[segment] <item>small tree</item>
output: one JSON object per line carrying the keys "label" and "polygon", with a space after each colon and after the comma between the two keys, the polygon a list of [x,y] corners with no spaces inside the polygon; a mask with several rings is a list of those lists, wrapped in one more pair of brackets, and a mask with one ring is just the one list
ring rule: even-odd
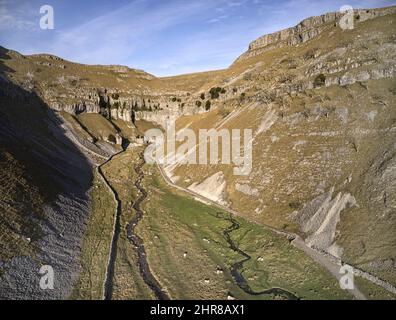
{"label": "small tree", "polygon": [[207,100],[205,106],[205,110],[208,111],[211,109],[211,101],[209,100]]}
{"label": "small tree", "polygon": [[211,88],[209,92],[211,96],[211,99],[215,99],[219,98],[220,94],[221,93],[223,89],[220,87],[214,87],[212,88]]}
{"label": "small tree", "polygon": [[314,86],[317,87],[321,87],[325,85],[325,82],[326,78],[324,74],[320,74],[315,78],[314,82]]}

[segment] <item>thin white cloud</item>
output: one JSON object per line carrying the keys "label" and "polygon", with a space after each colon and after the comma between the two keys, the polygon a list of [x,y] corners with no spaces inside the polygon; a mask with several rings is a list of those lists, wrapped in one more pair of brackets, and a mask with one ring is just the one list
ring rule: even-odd
{"label": "thin white cloud", "polygon": [[245,0],[243,1],[231,1],[226,4],[230,7],[239,7],[243,5],[248,1]]}
{"label": "thin white cloud", "polygon": [[[276,3],[263,0],[174,0],[170,1],[136,0],[122,7],[115,9],[97,17],[66,29],[61,28],[68,23],[58,24],[55,30],[50,32],[29,33],[17,32],[2,32],[0,39],[11,48],[27,53],[48,52],[73,61],[92,64],[124,64],[134,68],[139,68],[160,76],[223,68],[230,64],[247,49],[248,44],[259,36],[295,25],[304,18],[337,9],[338,4],[345,4],[340,0],[309,1],[305,0],[287,0]],[[386,0],[371,1],[367,0],[349,0],[349,5],[363,7],[376,7],[389,5],[395,2]],[[23,21],[29,21],[20,6],[14,6],[12,16],[17,16]],[[9,11],[0,11],[0,15],[4,24],[9,24]],[[5,7],[4,3],[27,2],[20,0],[0,0],[0,8]],[[31,13],[38,14],[38,9]],[[63,17],[67,17],[67,11]],[[24,27],[21,21],[20,27]]]}
{"label": "thin white cloud", "polygon": [[211,8],[217,6],[211,1],[194,1],[188,2],[178,1],[170,5],[160,5],[149,10],[145,6],[145,1],[141,0],[103,15],[72,29],[65,32],[59,31],[52,45],[50,45],[49,50],[63,55],[72,59],[88,63],[107,63],[110,61],[127,61],[137,47],[144,47],[148,45],[151,40],[151,36],[164,29],[174,26],[187,20],[191,17]]}
{"label": "thin white cloud", "polygon": [[210,23],[216,23],[226,19],[230,16],[228,15],[223,15],[219,16],[215,18],[211,19],[206,22]]}
{"label": "thin white cloud", "polygon": [[0,0],[0,31],[10,31],[14,30],[19,31],[30,31],[38,29],[38,11],[33,13],[32,7],[27,3],[15,0],[16,1],[8,0]]}

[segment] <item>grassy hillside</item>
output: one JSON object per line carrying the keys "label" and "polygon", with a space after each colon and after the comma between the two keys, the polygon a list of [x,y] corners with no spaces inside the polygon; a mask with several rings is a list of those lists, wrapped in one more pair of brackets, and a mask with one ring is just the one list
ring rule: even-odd
{"label": "grassy hillside", "polygon": [[[216,165],[191,166],[179,165],[171,172],[179,184],[188,187],[194,182],[199,183],[220,171],[224,173],[226,182],[225,199],[231,206],[253,220],[300,233],[306,237],[312,235],[311,231],[302,232],[301,216],[312,200],[334,188],[332,200],[339,194],[351,194],[356,201],[356,205],[343,210],[333,241],[343,259],[395,284],[394,257],[396,222],[392,214],[396,187],[392,181],[395,146],[395,82],[390,61],[395,61],[394,53],[391,49],[394,35],[389,25],[394,23],[395,15],[391,15],[360,23],[353,31],[343,31],[337,27],[331,27],[319,36],[299,46],[274,49],[234,64],[227,72],[253,69],[233,83],[249,88],[244,99],[237,98],[225,103],[225,107],[232,112],[228,121],[223,122],[224,114],[220,108],[202,115],[188,116],[178,119],[177,128],[189,127],[197,131],[199,128],[252,129],[254,134],[253,151],[253,170],[248,176],[240,177],[233,175],[232,166]],[[349,79],[345,84],[330,83],[315,86],[315,80],[321,73],[326,80],[332,78]],[[389,76],[376,79],[367,79],[359,75],[380,72],[375,70],[389,70]]]}
{"label": "grassy hillside", "polygon": [[[150,264],[163,285],[174,299],[226,299],[228,295],[242,299],[274,299],[278,296],[268,295],[252,296],[242,291],[230,274],[230,265],[243,258],[230,249],[223,236],[223,231],[230,226],[230,222],[220,216],[217,217],[217,209],[201,203],[187,195],[170,189],[164,183],[155,167],[147,167],[145,183],[149,191],[149,197],[144,206],[146,215],[138,229],[145,241]],[[349,298],[348,294],[339,289],[337,281],[313,261],[291,245],[288,240],[259,226],[238,218],[241,228],[233,233],[232,237],[242,250],[248,252],[252,259],[244,265],[243,274],[248,280],[250,286],[257,292],[274,287],[279,287],[292,292],[302,299],[344,299]],[[307,279],[306,274],[312,275]]]}
{"label": "grassy hillside", "polygon": [[[3,63],[11,58],[9,51],[0,49],[0,125],[1,129],[0,140],[0,218],[1,222],[0,233],[0,254],[1,266],[0,297],[4,299],[11,298],[17,299],[64,298],[70,292],[75,281],[75,275],[79,269],[79,247],[85,228],[84,222],[89,210],[89,189],[92,182],[92,167],[89,160],[66,136],[61,119],[49,109],[39,96],[34,92],[23,89],[7,78],[14,71]],[[45,292],[37,286],[37,272],[43,264],[51,265],[58,274],[58,287],[50,292]]]}

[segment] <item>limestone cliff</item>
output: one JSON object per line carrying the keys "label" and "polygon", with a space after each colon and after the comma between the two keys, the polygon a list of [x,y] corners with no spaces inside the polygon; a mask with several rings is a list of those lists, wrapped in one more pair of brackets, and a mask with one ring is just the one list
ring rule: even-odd
{"label": "limestone cliff", "polygon": [[[307,18],[294,27],[285,29],[271,34],[265,35],[251,42],[249,46],[249,50],[238,58],[237,61],[243,60],[249,57],[255,56],[272,49],[287,46],[294,46],[308,41],[316,37],[324,31],[339,23],[340,19],[346,14],[339,12],[333,12],[318,16]],[[362,22],[382,16],[396,13],[396,7],[386,7],[388,8],[374,9],[357,9],[353,10],[354,24]]]}

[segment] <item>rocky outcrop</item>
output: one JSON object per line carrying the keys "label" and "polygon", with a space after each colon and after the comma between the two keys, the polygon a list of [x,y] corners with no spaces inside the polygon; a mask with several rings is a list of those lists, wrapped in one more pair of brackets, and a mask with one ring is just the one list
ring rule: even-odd
{"label": "rocky outcrop", "polygon": [[257,197],[259,196],[259,192],[258,189],[254,188],[253,188],[247,184],[242,184],[236,183],[235,188],[238,191],[246,195],[253,196],[253,197]]}
{"label": "rocky outcrop", "polygon": [[339,258],[343,250],[334,243],[337,225],[340,220],[340,215],[342,211],[356,205],[356,201],[354,197],[347,193],[343,194],[339,192],[336,197],[332,198],[334,190],[332,187],[331,191],[316,198],[307,204],[300,213],[298,217],[303,232],[308,234],[306,241],[309,246],[329,253]]}
{"label": "rocky outcrop", "polygon": [[226,199],[226,181],[224,175],[221,171],[209,177],[200,183],[195,183],[188,187],[188,189],[201,195],[213,201],[226,206],[228,203]]}
{"label": "rocky outcrop", "polygon": [[[258,55],[275,48],[278,48],[286,46],[294,46],[300,43],[306,42],[316,37],[325,30],[339,23],[340,19],[344,14],[340,12],[333,12],[318,16],[307,18],[294,27],[286,29],[270,34],[265,35],[250,43],[248,51],[239,57],[236,62],[244,60],[250,57]],[[386,7],[388,8],[374,9],[369,9],[365,10],[361,9],[354,10],[354,15],[355,23],[361,22],[382,16],[396,13],[396,7]]]}
{"label": "rocky outcrop", "polygon": [[[71,94],[59,93],[59,91],[43,90],[41,94],[51,108],[58,111],[64,111],[74,115],[82,113],[100,113],[106,117],[117,120],[119,119],[128,122],[132,122],[136,120],[145,120],[154,122],[160,125],[164,125],[166,121],[173,120],[182,115],[193,114],[203,112],[205,108],[195,105],[198,98],[188,97],[180,93],[169,94],[158,92],[150,92],[145,95],[143,95],[134,90],[126,91],[122,91],[115,89],[91,88],[78,88]],[[61,90],[67,91],[67,86]],[[69,101],[77,101],[72,103]]]}
{"label": "rocky outcrop", "polygon": [[[92,181],[92,163],[65,134],[61,121],[34,92],[28,92],[10,82],[0,84],[0,153],[12,155],[15,163],[22,168],[16,176],[12,166],[5,172],[2,166],[0,173],[1,186],[0,219],[8,223],[2,223],[0,242],[1,251],[0,266],[1,273],[0,286],[0,299],[64,299],[69,297],[78,278],[81,269],[80,262],[81,245],[91,204],[90,188]],[[44,265],[53,267],[55,281],[54,290],[41,290],[39,269]],[[9,192],[8,205],[4,206],[4,195]],[[37,190],[34,198],[29,199],[30,190]],[[42,199],[34,211],[31,203],[36,203],[37,199]],[[12,254],[4,259],[4,255],[8,250]],[[24,190],[17,186],[23,182]],[[20,222],[24,224],[23,228],[17,227]],[[13,186],[12,181],[17,182]]]}

